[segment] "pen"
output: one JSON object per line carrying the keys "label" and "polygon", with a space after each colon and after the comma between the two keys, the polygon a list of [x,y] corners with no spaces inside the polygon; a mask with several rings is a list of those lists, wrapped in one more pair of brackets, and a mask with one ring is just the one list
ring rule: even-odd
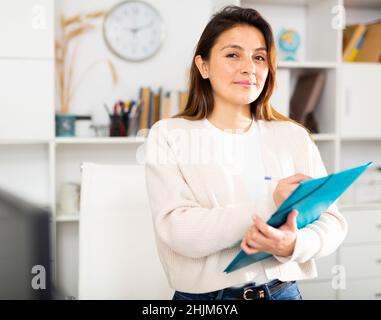
{"label": "pen", "polygon": [[106,111],[110,118],[111,118],[112,115],[111,112],[106,104],[104,102],[104,107]]}
{"label": "pen", "polygon": [[269,176],[264,176],[264,179],[270,181],[272,180],[277,181],[283,178],[279,177]]}

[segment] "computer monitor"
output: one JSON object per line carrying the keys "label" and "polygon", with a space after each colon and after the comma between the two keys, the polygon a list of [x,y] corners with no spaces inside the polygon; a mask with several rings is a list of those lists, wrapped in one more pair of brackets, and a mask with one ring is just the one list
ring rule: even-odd
{"label": "computer monitor", "polygon": [[52,299],[51,271],[50,222],[51,213],[48,209],[39,207],[6,191],[0,189],[0,299]]}

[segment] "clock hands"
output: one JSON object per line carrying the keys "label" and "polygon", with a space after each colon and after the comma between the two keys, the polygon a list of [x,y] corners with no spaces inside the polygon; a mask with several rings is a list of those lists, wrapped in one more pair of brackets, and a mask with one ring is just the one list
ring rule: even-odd
{"label": "clock hands", "polygon": [[134,34],[135,34],[140,31],[144,29],[149,28],[151,25],[152,27],[153,22],[150,23],[142,26],[141,26],[137,28],[124,27],[123,29],[130,31]]}

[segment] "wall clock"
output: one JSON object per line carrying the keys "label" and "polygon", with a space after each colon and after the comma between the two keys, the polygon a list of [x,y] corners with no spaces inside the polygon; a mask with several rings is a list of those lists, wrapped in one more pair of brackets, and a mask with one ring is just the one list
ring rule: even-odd
{"label": "wall clock", "polygon": [[145,60],[153,56],[158,51],[162,44],[164,37],[164,30],[162,18],[157,10],[151,5],[143,1],[136,1],[131,0],[124,1],[111,8],[105,17],[103,28],[103,33],[105,41],[110,50],[119,57],[128,61],[140,61]]}

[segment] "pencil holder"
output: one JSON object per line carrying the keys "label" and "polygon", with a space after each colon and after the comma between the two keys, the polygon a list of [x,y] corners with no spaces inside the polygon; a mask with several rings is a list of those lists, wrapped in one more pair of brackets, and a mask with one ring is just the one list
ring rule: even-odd
{"label": "pencil holder", "polygon": [[126,125],[124,119],[124,117],[120,115],[111,115],[110,118],[110,135],[111,137],[126,136]]}

